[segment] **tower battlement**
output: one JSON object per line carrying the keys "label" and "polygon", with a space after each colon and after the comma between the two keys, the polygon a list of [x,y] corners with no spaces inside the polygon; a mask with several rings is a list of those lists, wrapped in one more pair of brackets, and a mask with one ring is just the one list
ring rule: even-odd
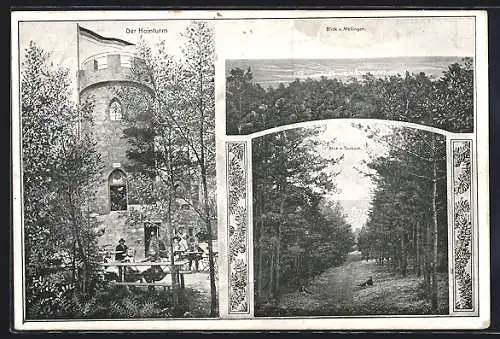
{"label": "tower battlement", "polygon": [[120,52],[109,52],[94,55],[83,61],[78,76],[79,80],[80,94],[82,94],[88,89],[103,84],[116,83],[142,85],[151,90],[150,79],[146,76],[140,81],[133,79],[131,75],[132,67],[145,67],[144,61],[130,53]]}

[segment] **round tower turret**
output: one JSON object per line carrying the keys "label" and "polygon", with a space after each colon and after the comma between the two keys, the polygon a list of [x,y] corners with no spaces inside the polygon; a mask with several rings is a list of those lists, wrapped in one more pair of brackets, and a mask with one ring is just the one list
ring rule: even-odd
{"label": "round tower turret", "polygon": [[[134,96],[122,94],[129,93],[131,88],[135,91],[142,91],[152,95],[152,90],[147,77],[141,78],[137,76],[138,70],[145,66],[144,61],[129,53],[121,52],[107,52],[93,55],[84,60],[78,75],[80,96],[82,103],[87,99],[94,103],[93,114],[93,134],[95,138],[97,150],[100,154],[103,165],[103,180],[104,184],[99,187],[97,191],[95,211],[100,214],[106,214],[113,211],[128,210],[127,193],[127,173],[124,168],[127,161],[127,141],[124,137],[125,120],[133,119],[135,112],[130,112],[130,101],[134,100]],[[120,178],[119,182],[116,178]]]}

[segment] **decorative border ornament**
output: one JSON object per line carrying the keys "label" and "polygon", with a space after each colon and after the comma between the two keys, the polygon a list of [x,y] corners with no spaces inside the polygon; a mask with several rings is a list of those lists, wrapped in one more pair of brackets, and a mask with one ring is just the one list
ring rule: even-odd
{"label": "decorative border ornament", "polygon": [[453,276],[454,284],[454,311],[474,311],[473,292],[474,271],[473,268],[473,213],[472,190],[472,160],[471,156],[472,140],[452,140],[452,145],[453,167],[452,171],[453,193],[453,240],[454,246],[453,250],[454,270]]}
{"label": "decorative border ornament", "polygon": [[247,201],[248,191],[247,181],[248,177],[247,168],[247,159],[248,155],[246,142],[226,142],[226,148],[227,170],[227,184],[228,214],[227,218],[228,232],[228,249],[229,297],[229,314],[250,314],[249,295],[249,245],[248,205]]}

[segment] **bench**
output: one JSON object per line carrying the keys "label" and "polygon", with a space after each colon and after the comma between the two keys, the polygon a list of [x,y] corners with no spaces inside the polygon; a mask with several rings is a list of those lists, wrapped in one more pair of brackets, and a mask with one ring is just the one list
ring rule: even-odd
{"label": "bench", "polygon": [[111,284],[118,286],[129,286],[148,287],[163,287],[165,292],[166,291],[170,291],[171,287],[171,284],[158,282],[157,283],[137,282],[111,282]]}

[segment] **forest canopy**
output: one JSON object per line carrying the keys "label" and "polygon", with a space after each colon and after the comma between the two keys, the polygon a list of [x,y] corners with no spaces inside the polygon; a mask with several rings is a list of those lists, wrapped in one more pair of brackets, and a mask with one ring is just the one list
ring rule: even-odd
{"label": "forest canopy", "polygon": [[253,81],[252,69],[232,68],[226,78],[226,132],[231,135],[240,134],[244,135],[279,126],[306,121],[337,118],[354,118],[391,120],[415,123],[438,128],[451,132],[472,132],[474,127],[474,94],[474,76],[472,58],[464,58],[461,63],[452,63],[437,80],[421,72],[414,75],[410,72],[379,78],[367,72],[361,79],[353,78],[347,81],[324,77],[317,79],[296,80],[285,85],[281,83],[277,88],[270,87],[266,89]]}

